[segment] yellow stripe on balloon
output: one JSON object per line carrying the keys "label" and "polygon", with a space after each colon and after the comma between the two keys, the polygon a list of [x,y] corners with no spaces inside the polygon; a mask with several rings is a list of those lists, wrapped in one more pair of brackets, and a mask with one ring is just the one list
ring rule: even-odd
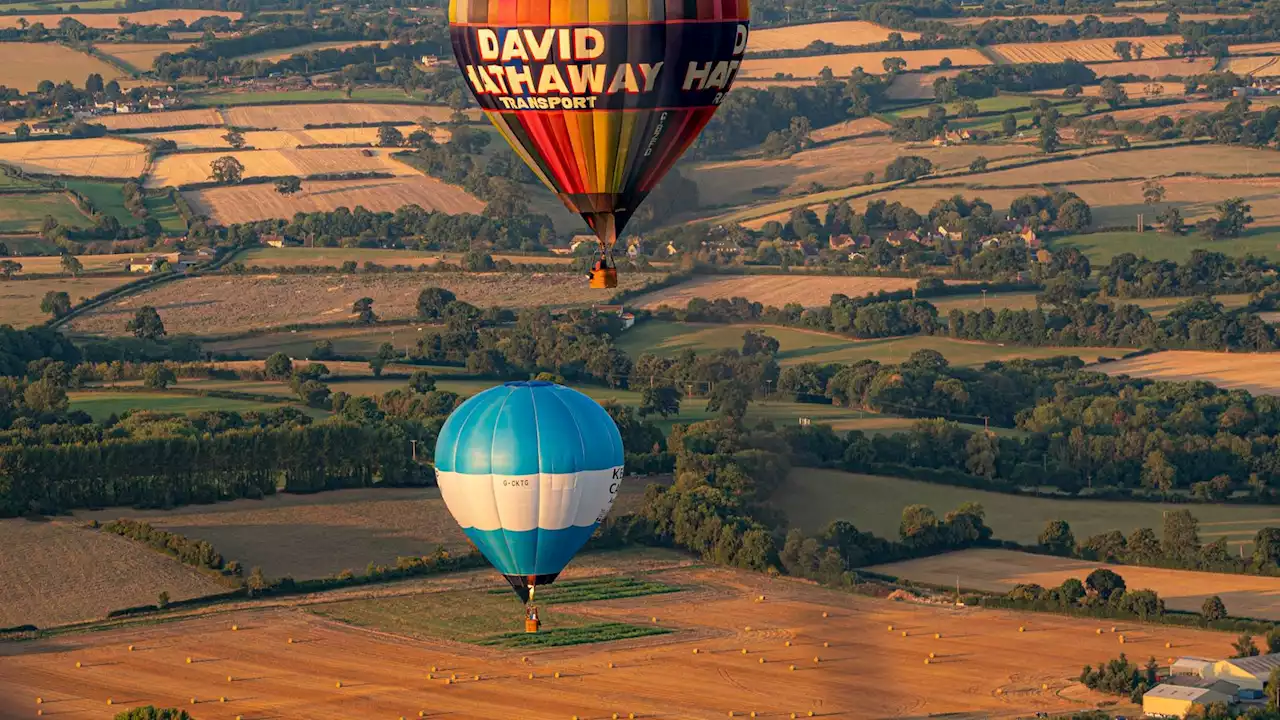
{"label": "yellow stripe on balloon", "polygon": [[617,144],[620,125],[618,112],[598,111],[592,113],[594,121],[595,137],[595,152],[597,161],[596,172],[596,180],[598,191],[603,193],[612,192],[613,178],[617,161]]}
{"label": "yellow stripe on balloon", "polygon": [[628,112],[623,114],[616,144],[617,149],[613,175],[610,185],[610,192],[622,193],[626,178],[626,170],[629,164],[631,147],[636,128],[638,117],[643,113],[637,112]]}
{"label": "yellow stripe on balloon", "polygon": [[592,126],[589,112],[572,112],[563,114],[564,119],[576,161],[584,187],[584,191],[589,192],[593,189],[593,183],[595,160]]}

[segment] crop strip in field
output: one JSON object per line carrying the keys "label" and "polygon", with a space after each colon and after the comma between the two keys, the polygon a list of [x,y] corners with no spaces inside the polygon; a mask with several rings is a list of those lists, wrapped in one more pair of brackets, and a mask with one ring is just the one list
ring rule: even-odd
{"label": "crop strip in field", "polygon": [[[615,577],[589,579],[554,585],[539,593],[539,597],[548,603],[561,604],[617,599],[678,592],[684,588],[668,585],[660,582],[639,580],[631,577]],[[507,594],[510,590],[504,589],[489,590],[489,594]]]}
{"label": "crop strip in field", "polygon": [[670,634],[671,630],[659,627],[639,626],[622,623],[613,622],[593,624],[579,627],[547,630],[536,633],[514,632],[506,633],[479,641],[480,645],[508,648],[538,648],[555,647],[613,641],[665,634]]}

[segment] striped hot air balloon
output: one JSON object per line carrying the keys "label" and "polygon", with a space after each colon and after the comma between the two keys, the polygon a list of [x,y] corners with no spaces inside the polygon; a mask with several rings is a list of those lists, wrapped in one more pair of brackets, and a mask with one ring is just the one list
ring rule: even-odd
{"label": "striped hot air balloon", "polygon": [[463,530],[526,603],[535,587],[552,583],[609,512],[623,472],[623,446],[616,424],[600,405],[580,392],[547,381],[508,382],[475,395],[452,412],[438,435],[435,456],[437,480],[446,505]]}
{"label": "striped hot air balloon", "polygon": [[692,143],[728,93],[746,50],[750,0],[450,0],[449,15],[454,53],[469,86],[485,114],[533,171],[570,209],[581,214],[599,239],[606,255],[641,202]]}

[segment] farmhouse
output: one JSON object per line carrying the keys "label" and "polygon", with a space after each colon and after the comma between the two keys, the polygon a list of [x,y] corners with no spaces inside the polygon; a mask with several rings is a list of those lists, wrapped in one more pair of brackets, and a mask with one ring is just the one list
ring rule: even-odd
{"label": "farmhouse", "polygon": [[53,132],[54,127],[51,123],[43,122],[38,122],[31,125],[30,128],[32,134],[49,134]]}
{"label": "farmhouse", "polygon": [[1145,715],[1153,717],[1161,717],[1184,718],[1196,708],[1203,709],[1214,703],[1230,703],[1233,697],[1209,688],[1197,687],[1188,687],[1161,683],[1144,694],[1142,706]]}
{"label": "farmhouse", "polygon": [[127,267],[128,271],[134,273],[150,273],[158,271],[162,263],[168,259],[154,254],[141,259],[130,258]]}

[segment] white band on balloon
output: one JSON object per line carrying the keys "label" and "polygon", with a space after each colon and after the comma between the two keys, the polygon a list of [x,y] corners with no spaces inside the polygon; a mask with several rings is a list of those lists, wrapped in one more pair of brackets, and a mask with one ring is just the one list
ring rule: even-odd
{"label": "white band on balloon", "polygon": [[583,527],[602,521],[612,505],[623,475],[623,467],[561,474],[548,473],[527,475],[469,474],[437,470],[437,481],[446,505],[461,527],[488,531],[493,530],[525,531],[535,529],[558,530],[572,526]]}

